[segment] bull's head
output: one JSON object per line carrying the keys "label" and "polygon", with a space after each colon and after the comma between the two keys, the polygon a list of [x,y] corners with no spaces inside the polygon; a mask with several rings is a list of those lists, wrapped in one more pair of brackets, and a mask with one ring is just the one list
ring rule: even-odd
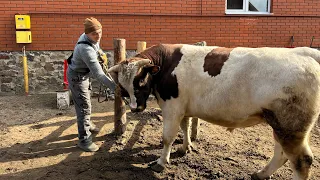
{"label": "bull's head", "polygon": [[130,105],[131,111],[135,112],[139,112],[143,111],[146,107],[146,103],[148,98],[151,93],[152,87],[152,76],[159,72],[160,68],[159,66],[152,65],[150,59],[134,58],[135,59],[130,59],[112,67],[108,71],[113,77],[115,81],[119,83],[122,88],[126,91],[130,98]]}

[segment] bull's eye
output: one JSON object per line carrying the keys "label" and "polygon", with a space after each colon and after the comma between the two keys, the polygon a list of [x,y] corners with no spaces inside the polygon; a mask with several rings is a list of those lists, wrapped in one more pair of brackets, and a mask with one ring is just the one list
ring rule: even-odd
{"label": "bull's eye", "polygon": [[140,87],[141,86],[144,86],[145,84],[145,80],[143,79],[142,78],[139,82]]}

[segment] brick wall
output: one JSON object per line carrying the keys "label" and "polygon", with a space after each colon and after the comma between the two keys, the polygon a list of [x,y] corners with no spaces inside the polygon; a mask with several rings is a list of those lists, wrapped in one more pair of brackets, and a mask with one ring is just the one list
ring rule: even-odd
{"label": "brick wall", "polygon": [[315,36],[314,46],[320,46],[320,0],[272,0],[272,16],[235,16],[225,15],[225,0],[178,0],[174,1],[170,0],[58,0],[51,1],[37,0],[15,0],[11,1],[1,0],[0,5],[0,33],[0,51],[19,51],[23,45],[15,43],[15,28],[14,15],[18,13],[31,15],[32,44],[26,46],[27,50],[72,50],[77,39],[83,31],[82,21],[87,17],[93,16],[100,20],[103,25],[102,47],[106,50],[112,49],[112,38],[125,38],[127,42],[127,49],[136,49],[136,41],[146,41],[148,46],[159,43],[191,43],[205,40],[210,45],[233,47],[238,46],[248,46],[252,47],[267,46],[285,47],[290,45],[290,38],[293,34],[295,38],[294,46],[309,46],[311,37]]}

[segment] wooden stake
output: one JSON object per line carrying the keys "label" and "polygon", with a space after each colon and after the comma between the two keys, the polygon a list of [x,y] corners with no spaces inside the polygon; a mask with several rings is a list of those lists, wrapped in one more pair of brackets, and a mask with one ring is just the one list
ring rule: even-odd
{"label": "wooden stake", "polygon": [[146,48],[146,42],[142,41],[138,41],[137,44],[137,53],[139,53],[145,50]]}
{"label": "wooden stake", "polygon": [[[126,130],[126,125],[125,127],[126,119],[126,109],[124,101],[122,99],[121,94],[121,90],[118,85],[115,91],[114,115],[114,131],[116,135],[120,135],[124,133]],[[114,63],[115,65],[126,59],[126,43],[125,39],[115,39],[113,40],[114,52]]]}

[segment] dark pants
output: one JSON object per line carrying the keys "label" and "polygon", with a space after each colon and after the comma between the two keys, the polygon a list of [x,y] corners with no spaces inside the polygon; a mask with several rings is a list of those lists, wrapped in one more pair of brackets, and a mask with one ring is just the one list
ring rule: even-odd
{"label": "dark pants", "polygon": [[68,82],[69,89],[70,89],[72,94],[72,98],[74,102],[77,118],[78,134],[79,142],[82,144],[90,144],[92,141],[91,132],[89,131],[90,127],[91,104],[91,96],[90,98],[91,91],[91,87],[88,75],[83,75],[75,74],[72,70],[68,68],[67,74]]}

